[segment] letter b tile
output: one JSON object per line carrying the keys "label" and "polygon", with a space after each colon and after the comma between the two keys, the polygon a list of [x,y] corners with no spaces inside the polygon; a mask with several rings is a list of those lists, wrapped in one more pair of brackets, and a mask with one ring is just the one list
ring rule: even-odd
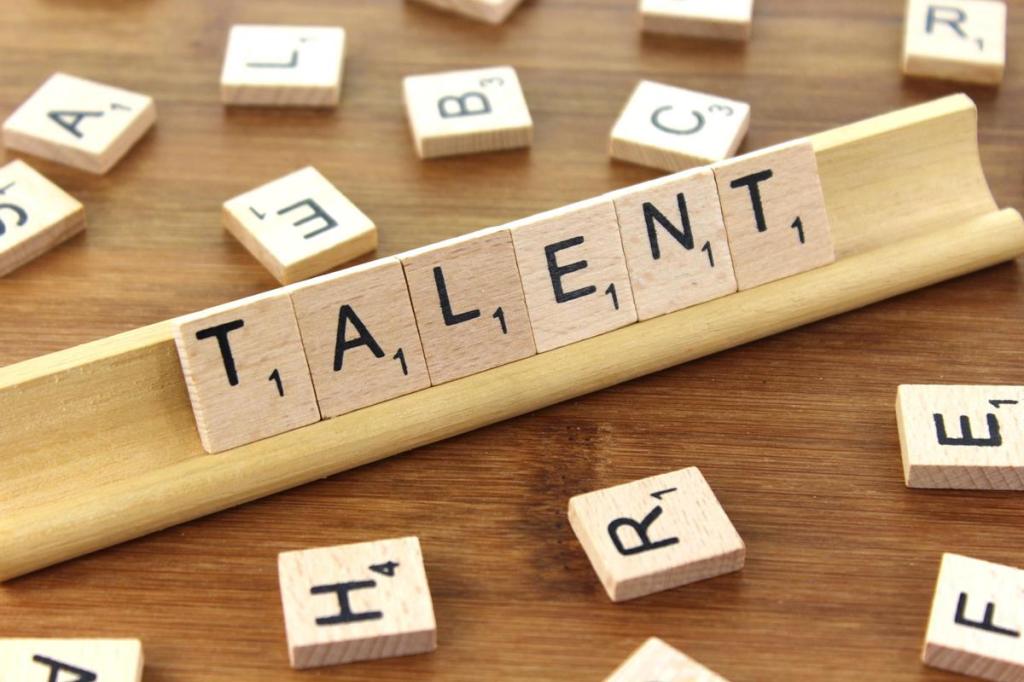
{"label": "letter b tile", "polygon": [[278,562],[280,586],[290,661],[293,668],[308,668],[365,660],[423,653],[436,649],[436,624],[419,542],[416,536],[281,553]]}
{"label": "letter b tile", "polygon": [[983,679],[999,682],[1020,682],[1024,678],[1024,572],[1017,568],[947,553],[942,558],[929,619],[922,659],[926,665]]}
{"label": "letter b tile", "polygon": [[417,152],[421,159],[526,147],[531,144],[533,124],[516,72],[512,67],[504,66],[464,71],[456,71],[406,77],[403,84],[405,105]]}
{"label": "letter b tile", "polygon": [[691,467],[685,469],[577,496],[571,499],[569,505],[569,521],[610,598],[616,602],[635,598],[738,570],[744,565],[745,545],[698,469]]}
{"label": "letter b tile", "polygon": [[173,324],[175,339],[203,447],[209,452],[216,453],[316,422],[320,415],[291,300],[286,290],[276,290],[179,318]]}

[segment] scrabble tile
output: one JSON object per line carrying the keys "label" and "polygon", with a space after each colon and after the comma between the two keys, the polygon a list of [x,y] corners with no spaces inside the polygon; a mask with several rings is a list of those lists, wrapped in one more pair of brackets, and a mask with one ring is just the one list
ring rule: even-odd
{"label": "scrabble tile", "polygon": [[264,25],[235,25],[230,30],[221,77],[221,99],[224,104],[246,106],[316,107],[334,107],[339,103],[345,46],[345,32],[341,27]]}
{"label": "scrabble tile", "polygon": [[604,681],[607,682],[648,682],[655,680],[662,682],[729,682],[723,678],[685,655],[658,638],[652,636]]}
{"label": "scrabble tile", "polygon": [[908,487],[987,490],[1024,490],[1024,387],[1013,386],[900,385],[897,396],[897,414],[905,482]]}
{"label": "scrabble tile", "polygon": [[281,284],[290,284],[327,271],[357,257],[373,251],[377,245],[377,228],[373,222],[313,167],[306,167],[224,202],[222,214],[224,225],[267,269]]}
{"label": "scrabble tile", "polygon": [[281,553],[279,557],[279,577],[290,661],[293,668],[307,668],[429,652],[436,648],[436,625],[419,542],[415,537],[403,538]]}
{"label": "scrabble tile", "polygon": [[511,231],[537,351],[544,352],[634,323],[637,318],[614,206],[611,200],[600,197],[543,213],[508,225]]}
{"label": "scrabble tile", "polygon": [[532,141],[533,123],[516,72],[512,67],[503,66],[406,77],[403,84],[405,105],[417,152],[421,159],[529,147]]}
{"label": "scrabble tile", "polygon": [[998,682],[1020,682],[1024,675],[1024,570],[948,553],[943,555],[930,614],[922,659],[929,666]]}
{"label": "scrabble tile", "polygon": [[428,387],[430,383],[401,262],[394,258],[385,258],[317,278],[289,288],[321,414],[326,419]]}
{"label": "scrabble tile", "polygon": [[493,24],[499,24],[505,21],[522,2],[522,0],[418,0],[418,2],[444,10],[460,14],[469,18]]}
{"label": "scrabble tile", "polygon": [[107,173],[131,148],[156,121],[156,109],[153,99],[149,96],[56,72],[6,120],[3,126],[4,144],[10,148],[97,174]]}
{"label": "scrabble tile", "polygon": [[980,84],[997,85],[1002,81],[1006,62],[1007,9],[1005,2],[990,0],[908,0],[903,49],[903,71],[906,75]]}
{"label": "scrabble tile", "polygon": [[612,195],[618,219],[634,299],[639,319],[645,320],[735,292],[737,286],[713,173],[708,169],[702,168],[634,186]]}
{"label": "scrabble tile", "polygon": [[144,663],[141,641],[132,639],[0,639],[0,680],[15,682],[141,682]]}
{"label": "scrabble tile", "polygon": [[320,416],[292,304],[287,292],[276,290],[216,307],[174,320],[174,336],[203,447],[210,453],[219,452],[319,421]]}
{"label": "scrabble tile", "polygon": [[746,103],[649,81],[640,81],[610,133],[610,156],[615,159],[669,171],[677,171],[722,160],[733,156],[747,133],[750,119],[750,106]]}
{"label": "scrabble tile", "polygon": [[746,547],[697,467],[684,469],[573,497],[569,504],[569,521],[610,598],[616,602],[635,598],[739,570],[744,564]]}
{"label": "scrabble tile", "polygon": [[642,29],[647,32],[673,34],[701,38],[741,41],[746,41],[750,38],[752,21],[753,0],[640,0],[640,8]]}
{"label": "scrabble tile", "polygon": [[530,356],[536,352],[513,247],[509,231],[504,229],[488,229],[398,255],[403,264],[432,383],[436,385]]}
{"label": "scrabble tile", "polygon": [[84,209],[81,203],[22,161],[15,160],[0,168],[0,278],[85,229]]}
{"label": "scrabble tile", "polygon": [[835,258],[828,217],[817,168],[816,157],[810,142],[799,140],[751,153],[713,166],[739,291],[832,263]]}

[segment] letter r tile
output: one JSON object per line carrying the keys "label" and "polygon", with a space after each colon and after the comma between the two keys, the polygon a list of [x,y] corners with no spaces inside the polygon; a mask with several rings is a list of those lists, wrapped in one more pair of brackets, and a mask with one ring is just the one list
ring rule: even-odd
{"label": "letter r tile", "polygon": [[428,652],[436,649],[436,624],[419,541],[415,536],[330,547],[284,552],[278,556],[279,581],[290,660],[293,668],[308,668]]}
{"label": "letter r tile", "polygon": [[1024,677],[1024,571],[1017,568],[946,552],[942,559],[931,608],[922,656],[923,662],[929,666],[997,682],[1020,682]]}
{"label": "letter r tile", "polygon": [[573,497],[569,503],[569,521],[609,597],[616,602],[635,598],[739,570],[745,562],[745,545],[699,470],[692,467]]}
{"label": "letter r tile", "polygon": [[741,291],[832,263],[835,259],[829,221],[813,148],[808,140],[796,141],[761,150],[713,165],[738,287]]}
{"label": "letter r tile", "polygon": [[604,196],[550,211],[505,225],[511,232],[537,349],[541,353],[632,324],[638,320],[615,210],[612,200]]}
{"label": "letter r tile", "polygon": [[174,337],[202,443],[207,452],[216,453],[316,422],[320,415],[291,300],[286,290],[275,290],[173,320]]}

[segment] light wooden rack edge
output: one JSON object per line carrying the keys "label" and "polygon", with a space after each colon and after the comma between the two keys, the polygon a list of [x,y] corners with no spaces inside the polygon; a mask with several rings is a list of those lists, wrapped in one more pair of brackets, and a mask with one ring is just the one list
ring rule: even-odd
{"label": "light wooden rack edge", "polygon": [[168,321],[0,369],[0,579],[6,579],[298,485],[697,358],[1014,258],[1024,253],[1024,222],[1016,210],[998,210],[985,180],[978,153],[976,108],[969,98],[959,94],[812,136],[839,259],[834,264],[622,329],[559,349],[216,455],[202,452]]}

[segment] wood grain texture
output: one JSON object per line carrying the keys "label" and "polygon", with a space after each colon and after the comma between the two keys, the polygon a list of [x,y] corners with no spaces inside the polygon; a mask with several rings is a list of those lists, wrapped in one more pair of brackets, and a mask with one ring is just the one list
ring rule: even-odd
{"label": "wood grain texture", "polygon": [[[1016,330],[1024,319],[1024,278],[1017,263],[994,268],[574,400],[17,580],[0,588],[7,635],[142,636],[147,646],[147,680],[305,679],[288,671],[274,563],[278,551],[410,534],[441,551],[426,556],[442,645],[433,655],[320,670],[326,679],[598,679],[621,662],[648,633],[661,635],[730,680],[951,681],[963,678],[920,666],[919,655],[939,555],[948,549],[1019,566],[1021,500],[1001,493],[908,492],[902,482],[892,402],[898,382],[1024,383]],[[607,161],[606,134],[637,79],[648,77],[752,102],[754,115],[746,149],[755,149],[956,91],[953,85],[903,80],[899,68],[903,2],[884,0],[757,0],[754,38],[746,48],[637,35],[633,4],[611,0],[532,0],[496,29],[395,0],[191,3],[163,1],[69,3],[39,0],[21,3],[0,27],[7,49],[0,104],[9,112],[52,71],[76,63],[83,74],[155,95],[162,121],[110,175],[99,179],[48,163],[39,169],[88,205],[91,230],[0,281],[0,362],[12,363],[272,288],[275,281],[219,226],[218,209],[226,198],[313,161],[382,226],[380,254],[392,254],[653,177],[647,170]],[[703,468],[749,546],[744,572],[621,605],[609,604],[572,537],[563,509],[573,493],[692,464]],[[538,124],[533,150],[420,164],[415,159],[399,97],[402,75],[479,65],[483,54],[518,66]],[[338,112],[223,111],[216,91],[224,41],[231,23],[281,21],[342,24],[352,39],[345,92]],[[885,172],[859,178],[864,195],[930,201],[935,214],[904,224],[909,234],[926,235],[943,220],[967,223],[934,251],[916,254],[954,277],[993,222],[973,219],[994,206],[968,169],[975,163],[967,141],[937,147],[927,166],[958,171],[912,186],[901,182],[915,167],[883,137],[844,149],[841,129],[821,143],[837,151],[819,160],[826,183],[865,150],[880,157]],[[1002,91],[970,90],[980,106],[982,159],[999,205],[1020,205],[1024,196],[1020,76],[1024,55],[1012,50]],[[133,466],[128,425],[101,434],[70,411],[66,421],[83,445],[80,455],[51,465],[116,480]],[[17,498],[35,503],[70,493],[39,486],[31,455],[62,443],[25,443],[23,417],[46,418],[33,403],[4,423],[3,457],[26,477]],[[851,255],[880,234],[842,227],[890,222],[894,202],[865,202],[852,192],[830,207],[839,256]],[[165,324],[132,333],[146,348],[121,358],[102,340],[96,350],[114,357],[103,369],[124,377],[177,363]],[[186,434],[194,426],[180,379],[132,414]],[[804,323],[825,314],[814,291],[794,302]],[[882,295],[849,274],[840,283],[866,304]],[[950,125],[946,119],[914,130],[924,140],[940,139]],[[85,391],[99,369],[62,376]],[[916,270],[908,275],[918,287],[937,281],[940,275]],[[1020,37],[1024,16],[1013,3],[1009,34]],[[123,459],[103,458],[104,448],[123,441]],[[157,452],[169,466],[180,442]],[[885,272],[871,257],[852,264]],[[724,321],[743,331],[745,317]]]}

